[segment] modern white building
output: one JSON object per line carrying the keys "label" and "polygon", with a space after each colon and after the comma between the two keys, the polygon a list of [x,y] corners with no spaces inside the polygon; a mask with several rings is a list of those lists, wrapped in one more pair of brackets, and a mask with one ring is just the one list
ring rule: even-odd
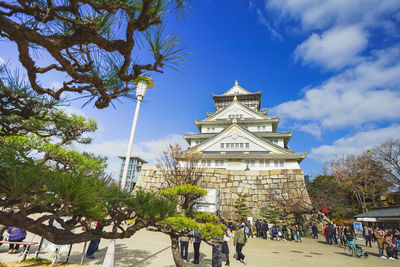
{"label": "modern white building", "polygon": [[[125,188],[130,191],[132,191],[134,187],[137,182],[139,175],[143,165],[147,163],[147,162],[139,157],[137,157],[131,156],[130,159],[128,167],[128,171],[126,181]],[[122,160],[121,164],[120,173],[119,177],[121,182],[125,161],[125,157],[120,156],[119,158]]]}
{"label": "modern white building", "polygon": [[299,163],[306,157],[306,153],[298,153],[291,151],[288,144],[293,132],[278,132],[277,129],[279,121],[279,117],[267,117],[268,109],[260,109],[261,103],[261,92],[252,93],[242,88],[235,80],[235,85],[230,89],[221,95],[212,95],[216,111],[211,113],[207,111],[207,117],[203,120],[194,120],[200,133],[194,134],[185,134],[184,137],[190,145],[186,152],[197,152],[201,153],[204,167],[209,168],[218,168],[230,170],[263,170],[286,169],[300,169]]}

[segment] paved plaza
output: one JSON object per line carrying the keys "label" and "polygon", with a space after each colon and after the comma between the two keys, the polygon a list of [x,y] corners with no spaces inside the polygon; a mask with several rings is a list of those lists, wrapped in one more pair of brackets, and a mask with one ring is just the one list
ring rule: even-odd
{"label": "paved plaza", "polygon": [[[306,239],[301,243],[295,243],[287,241],[277,241],[257,239],[249,239],[249,240],[243,251],[248,259],[247,266],[253,266],[257,267],[266,266],[336,266],[400,266],[400,260],[393,261],[377,257],[377,248],[375,243],[372,248],[366,249],[370,255],[367,259],[346,256],[342,247],[329,246],[320,240]],[[169,241],[169,237],[163,234],[141,230],[130,239],[118,240],[116,244],[116,266],[120,267],[129,266],[146,267],[144,266],[159,267],[174,267]],[[88,266],[101,266],[107,249],[108,240],[102,240],[100,244],[99,251],[95,253],[95,259],[90,260],[86,258],[84,263]],[[211,247],[202,242],[200,249],[200,254],[201,264],[197,265],[198,267],[211,266]],[[83,244],[73,245],[71,257],[69,262],[75,266],[80,263]],[[8,246],[1,245],[0,248],[0,259],[4,262],[16,262],[19,255],[11,255],[7,254]],[[232,259],[234,248],[231,241],[229,247],[231,251],[231,266],[244,266],[244,265]],[[193,260],[193,246],[189,245],[189,259]],[[52,254],[44,253],[40,257],[50,258]],[[33,247],[31,251],[33,253],[37,250]],[[14,263],[9,266],[19,266]],[[188,266],[196,266],[189,263]]]}

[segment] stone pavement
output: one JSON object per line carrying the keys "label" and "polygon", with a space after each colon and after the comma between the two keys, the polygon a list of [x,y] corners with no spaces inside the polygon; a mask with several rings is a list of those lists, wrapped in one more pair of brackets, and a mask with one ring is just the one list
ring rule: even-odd
{"label": "stone pavement", "polygon": [[[366,248],[370,255],[367,259],[355,257],[350,257],[344,254],[343,248],[334,246],[330,246],[321,240],[306,239],[299,243],[295,243],[287,241],[277,241],[257,239],[250,239],[243,250],[248,260],[247,266],[255,267],[270,266],[321,266],[326,267],[333,266],[337,267],[348,266],[400,266],[400,260],[394,261],[377,257],[377,248],[375,243],[372,248]],[[175,266],[171,254],[169,237],[160,233],[149,232],[145,230],[141,230],[131,238],[122,240],[117,240],[116,245],[116,267],[132,266],[143,267],[171,267]],[[104,257],[107,249],[108,240],[102,240],[99,247],[99,251],[95,253],[95,259],[85,259],[84,263],[90,266],[101,266]],[[202,242],[200,249],[200,258],[201,264],[198,265],[188,264],[188,266],[198,266],[200,267],[211,266],[211,247]],[[69,262],[75,264],[79,264],[83,246],[83,244],[73,245],[71,256]],[[7,254],[8,246],[1,245],[0,248],[0,260],[4,262],[14,262],[18,260],[18,255],[11,255]],[[235,267],[244,265],[232,259],[234,248],[231,240],[229,246],[231,252],[230,256],[231,262],[231,266]],[[190,243],[189,250],[189,256],[190,262],[193,258],[193,247]],[[51,254],[45,253],[39,256],[50,259]],[[27,257],[32,257],[37,248],[33,247],[31,250],[32,254]]]}

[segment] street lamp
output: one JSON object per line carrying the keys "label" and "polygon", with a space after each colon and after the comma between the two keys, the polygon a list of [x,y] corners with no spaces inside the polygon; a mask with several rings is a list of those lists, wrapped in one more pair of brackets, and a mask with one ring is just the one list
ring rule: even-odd
{"label": "street lamp", "polygon": [[148,77],[144,76],[138,76],[140,77],[133,81],[136,87],[136,91],[137,103],[135,112],[132,126],[130,136],[127,153],[126,154],[124,167],[122,176],[121,181],[121,189],[125,188],[128,170],[133,142],[137,121],[140,105],[145,95],[146,91],[154,86],[154,83],[152,79]]}

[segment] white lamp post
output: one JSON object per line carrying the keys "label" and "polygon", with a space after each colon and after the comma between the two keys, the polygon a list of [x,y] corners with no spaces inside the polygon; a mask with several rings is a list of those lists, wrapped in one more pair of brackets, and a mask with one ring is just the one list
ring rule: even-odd
{"label": "white lamp post", "polygon": [[121,189],[125,188],[128,170],[133,142],[137,121],[140,105],[145,95],[147,89],[153,88],[154,84],[154,83],[151,78],[144,76],[140,76],[139,78],[133,81],[136,86],[136,91],[137,103],[135,112],[129,141],[128,148],[125,159],[125,162],[123,172],[121,180]]}

